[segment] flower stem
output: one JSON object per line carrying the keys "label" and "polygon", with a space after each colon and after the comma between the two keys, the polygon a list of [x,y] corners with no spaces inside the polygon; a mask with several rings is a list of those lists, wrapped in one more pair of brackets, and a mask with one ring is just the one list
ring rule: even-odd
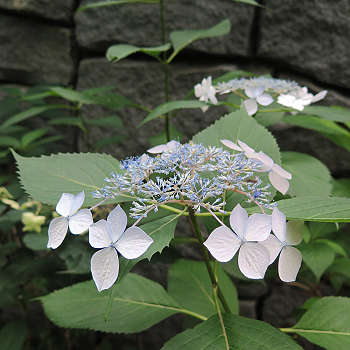
{"label": "flower stem", "polygon": [[224,309],[226,313],[231,313],[229,306],[218,284],[218,282],[212,267],[210,260],[209,254],[203,243],[204,243],[204,241],[195,213],[193,208],[189,206],[188,209],[190,219],[195,233],[198,239],[201,251],[203,255],[205,262],[214,291],[214,293],[216,288],[217,290],[217,295],[221,302]]}

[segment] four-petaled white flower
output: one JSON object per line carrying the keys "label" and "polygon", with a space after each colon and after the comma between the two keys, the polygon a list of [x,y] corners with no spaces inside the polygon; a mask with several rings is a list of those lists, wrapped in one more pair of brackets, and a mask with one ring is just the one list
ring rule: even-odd
{"label": "four-petaled white flower", "polygon": [[[278,96],[277,101],[280,104],[284,105],[284,106],[293,108],[297,110],[302,111],[305,107],[306,106],[318,101],[324,98],[326,95],[328,91],[324,90],[315,95],[315,96],[311,93],[309,93],[307,87],[303,87],[298,91],[293,93],[287,94],[282,94]],[[291,114],[296,114],[295,112]]]}
{"label": "four-petaled white flower", "polygon": [[56,207],[56,212],[61,215],[61,217],[55,218],[51,221],[48,231],[49,240],[48,241],[47,247],[55,249],[62,243],[66,235],[68,228],[72,234],[80,234],[87,230],[93,222],[91,211],[88,209],[79,209],[83,204],[85,197],[84,190],[75,196],[69,193],[63,193]]}
{"label": "four-petaled white flower", "polygon": [[127,216],[119,204],[107,217],[107,221],[102,219],[90,226],[89,231],[89,242],[92,247],[97,248],[103,248],[92,255],[91,261],[91,270],[93,279],[97,287],[98,291],[102,291],[111,287],[117,279],[119,272],[119,263],[118,252],[127,259],[135,259],[141,256],[153,242],[153,239],[146,234],[143,230],[135,226],[130,227],[126,231],[127,220]]}
{"label": "four-petaled white flower", "polygon": [[271,104],[274,100],[270,94],[264,94],[265,88],[264,90],[264,86],[260,86],[254,87],[255,86],[250,86],[245,89],[245,93],[249,99],[248,99],[243,102],[247,111],[248,115],[253,115],[257,112],[258,108],[258,103],[263,106],[267,106]]}
{"label": "four-petaled white flower", "polygon": [[230,225],[232,230],[226,226],[221,226],[215,229],[204,243],[207,248],[214,258],[220,262],[229,262],[239,250],[238,257],[238,265],[241,271],[246,277],[254,279],[259,279],[263,278],[270,261],[269,252],[266,247],[257,242],[264,241],[268,236],[271,230],[271,216],[264,214],[253,214],[248,218],[247,211],[238,204],[233,210],[230,216]]}
{"label": "four-petaled white flower", "polygon": [[[212,77],[210,76],[207,78],[203,78],[202,82],[196,85],[195,85],[194,89],[195,95],[200,101],[204,101],[206,104],[210,100],[212,104],[217,104],[218,102],[217,98],[215,97],[216,91],[214,87],[212,85]],[[210,106],[206,106],[201,108],[204,113],[209,107]]]}
{"label": "four-petaled white flower", "polygon": [[278,270],[281,281],[290,282],[295,281],[296,277],[301,265],[302,259],[302,255],[299,250],[292,246],[300,244],[302,240],[303,221],[297,220],[289,220],[286,224],[286,217],[281,211],[276,208],[274,208],[272,215],[272,229],[274,235],[270,234],[265,241],[261,242],[269,251],[270,257],[270,265],[274,262],[279,253],[280,255],[278,265]]}
{"label": "four-petaled white flower", "polygon": [[269,172],[269,179],[272,185],[279,191],[284,194],[288,191],[289,187],[289,183],[287,179],[291,179],[293,175],[282,168],[282,167],[274,163],[273,159],[266,155],[263,151],[258,152],[254,157],[262,162],[263,168],[259,171]]}
{"label": "four-petaled white flower", "polygon": [[162,153],[167,150],[170,149],[174,148],[178,145],[181,144],[177,141],[174,140],[170,141],[166,144],[162,144],[151,148],[146,151],[150,153],[153,154]]}

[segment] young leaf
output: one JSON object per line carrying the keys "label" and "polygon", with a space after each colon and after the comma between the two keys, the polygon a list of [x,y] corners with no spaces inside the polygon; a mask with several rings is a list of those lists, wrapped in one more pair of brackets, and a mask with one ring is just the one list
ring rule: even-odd
{"label": "young leaf", "polygon": [[105,311],[110,295],[109,291],[98,292],[93,281],[83,282],[70,287],[65,288],[40,298],[47,316],[56,324],[62,327],[77,328],[85,328],[107,332],[120,333],[133,333],[142,331],[166,318],[176,313],[182,312],[189,313],[183,309],[168,294],[161,285],[148,279],[130,272],[125,278],[121,284],[119,290],[113,298],[113,302],[108,320],[105,322]]}
{"label": "young leaf", "polygon": [[[168,273],[168,293],[182,306],[187,309],[203,315],[209,317],[217,313],[214,300],[212,284],[210,280],[209,275],[204,262],[183,260],[178,260],[170,269]],[[237,292],[235,287],[230,279],[221,268],[218,271],[218,275],[219,285],[222,292],[227,301],[232,313],[238,314],[238,301]]]}
{"label": "young leaf", "polygon": [[119,44],[111,46],[107,49],[106,56],[107,60],[114,63],[134,53],[138,52],[142,52],[158,59],[160,53],[167,51],[171,48],[170,42],[165,44],[160,46],[154,47],[138,47],[133,45],[125,44]]}
{"label": "young leaf", "polygon": [[332,188],[330,181],[331,179],[330,172],[324,164],[312,156],[296,152],[281,152],[283,168],[294,175],[290,181],[290,187],[288,193],[292,196],[302,197],[305,196],[330,196]]}
{"label": "young leaf", "polygon": [[310,308],[301,318],[297,324],[294,327],[282,330],[289,333],[296,333],[304,337],[311,342],[320,346],[328,350],[345,350],[349,349],[350,339],[350,299],[343,297],[325,297],[316,301]]}
{"label": "young leaf", "polygon": [[[203,349],[207,350],[228,349],[251,350],[278,350],[282,349],[295,350],[301,350],[303,349],[290,338],[269,324],[264,322],[235,315],[226,314],[222,314],[222,324],[218,315],[213,316],[204,322],[201,323],[192,329],[189,329],[179,334],[166,343],[161,350],[168,350],[179,349],[184,350]],[[224,326],[225,334],[223,331]]]}
{"label": "young leaf", "polygon": [[[60,154],[48,156],[42,156],[39,158],[26,158],[19,155],[13,151],[19,170],[19,175],[22,185],[30,196],[43,203],[56,205],[63,192],[76,194],[84,190],[86,194],[84,206],[96,205],[100,200],[91,198],[90,193],[96,189],[101,189],[104,185],[104,179],[110,176],[111,172],[120,173],[119,162],[110,155],[85,153],[75,154]],[[129,197],[121,196],[112,201],[113,203],[130,200],[134,199]]]}
{"label": "young leaf", "polygon": [[184,48],[196,40],[201,39],[216,37],[228,34],[231,29],[231,24],[229,19],[227,19],[214,26],[208,29],[196,30],[185,30],[175,31],[170,34],[170,38],[174,51],[168,59],[167,62],[170,63],[175,56]]}
{"label": "young leaf", "polygon": [[160,116],[173,110],[188,108],[201,108],[206,106],[207,105],[203,102],[195,100],[185,101],[187,100],[183,100],[181,101],[173,101],[162,104],[158,106],[142,121],[140,125],[142,125]]}

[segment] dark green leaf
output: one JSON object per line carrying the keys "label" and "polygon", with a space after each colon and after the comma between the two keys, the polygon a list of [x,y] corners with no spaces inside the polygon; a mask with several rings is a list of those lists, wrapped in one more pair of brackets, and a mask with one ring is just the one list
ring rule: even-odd
{"label": "dark green leaf", "polygon": [[0,147],[4,147],[8,148],[11,147],[16,149],[20,147],[21,145],[20,141],[16,138],[11,136],[1,135],[0,136]]}
{"label": "dark green leaf", "polygon": [[118,143],[126,139],[126,135],[117,135],[119,136],[107,137],[103,138],[97,141],[94,145],[95,151],[99,150],[104,147],[106,147],[113,144]]}
{"label": "dark green leaf", "polygon": [[83,6],[79,7],[77,11],[80,11],[93,8],[103,7],[117,5],[121,4],[136,3],[159,3],[159,0],[111,0],[107,1],[102,1],[96,2]]}
{"label": "dark green leaf", "polygon": [[89,119],[84,122],[89,125],[98,126],[102,127],[113,128],[121,129],[123,128],[123,124],[121,119],[117,116],[107,116],[109,117],[105,117],[96,119]]}
{"label": "dark green leaf", "polygon": [[0,331],[0,342],[2,350],[19,350],[23,349],[23,346],[28,333],[27,327],[25,322],[21,321],[13,321],[15,322],[10,322],[5,325]]}
{"label": "dark green leaf", "polygon": [[22,147],[26,147],[31,143],[45,135],[50,129],[48,128],[40,128],[26,133],[23,135],[21,139]]}
{"label": "dark green leaf", "polygon": [[313,115],[315,115],[325,119],[341,122],[350,122],[350,111],[343,108],[336,107],[314,106],[307,106],[303,111],[303,113]]}

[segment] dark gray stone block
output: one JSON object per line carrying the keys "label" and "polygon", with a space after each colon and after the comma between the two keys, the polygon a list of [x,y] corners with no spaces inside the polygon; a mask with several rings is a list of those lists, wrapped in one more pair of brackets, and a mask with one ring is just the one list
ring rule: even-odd
{"label": "dark gray stone block", "polygon": [[[87,59],[82,61],[79,68],[77,88],[80,90],[93,87],[97,85],[117,85],[117,91],[131,100],[152,109],[164,102],[164,85],[162,67],[157,62],[145,61],[137,61],[126,59],[114,64],[109,63],[104,59]],[[164,120],[157,118],[142,126],[138,127],[148,113],[139,109],[131,108],[125,108],[114,112],[100,106],[90,105],[83,107],[82,112],[86,118],[95,118],[114,114],[122,118],[125,129],[129,136],[127,140],[120,143],[115,146],[103,149],[119,159],[129,156],[140,155],[152,146],[147,139],[164,131]],[[181,99],[198,83],[205,77],[211,75],[217,77],[235,68],[234,66],[215,66],[195,64],[175,64],[170,65],[170,92],[171,100]],[[179,110],[174,118],[170,122],[185,135],[183,142],[188,141],[193,135],[211,124],[225,114],[227,108],[221,107],[210,108],[205,114],[199,109],[187,109]],[[100,138],[112,136],[112,131],[95,129],[92,136],[93,141]]]}
{"label": "dark gray stone block", "polygon": [[348,44],[350,29],[350,3],[346,0],[337,0],[333,1],[323,0],[297,1],[265,0],[264,3],[270,10],[261,10],[261,17],[259,25],[260,37],[258,48],[258,58],[270,59],[279,64],[286,64],[305,74],[316,78],[320,81],[350,88],[350,71],[349,62],[350,48]]}
{"label": "dark gray stone block", "polygon": [[46,19],[59,21],[67,23],[71,22],[75,0],[62,0],[58,1],[44,0],[0,0],[0,9],[4,9],[9,10],[13,12],[30,16],[38,16]]}
{"label": "dark gray stone block", "polygon": [[[166,32],[167,40],[169,40],[169,32],[176,30],[204,29],[214,26],[226,18],[230,18],[232,25],[231,33],[222,37],[200,40],[191,44],[189,48],[197,51],[214,54],[248,56],[250,51],[249,38],[253,20],[254,7],[229,0],[196,0],[190,1],[178,0],[176,1],[165,1],[164,6],[165,10]],[[125,43],[142,46],[153,46],[161,44],[160,10],[158,4],[123,4],[121,5],[90,9],[79,12],[75,15],[77,40],[80,46],[85,49],[103,52],[112,44]],[[93,0],[82,0],[81,5],[91,3]]]}
{"label": "dark gray stone block", "polygon": [[74,61],[72,57],[72,44],[71,31],[68,29],[40,23],[32,20],[1,14],[0,17],[0,81],[22,83],[31,85],[46,82],[67,85],[72,82],[74,74]]}

